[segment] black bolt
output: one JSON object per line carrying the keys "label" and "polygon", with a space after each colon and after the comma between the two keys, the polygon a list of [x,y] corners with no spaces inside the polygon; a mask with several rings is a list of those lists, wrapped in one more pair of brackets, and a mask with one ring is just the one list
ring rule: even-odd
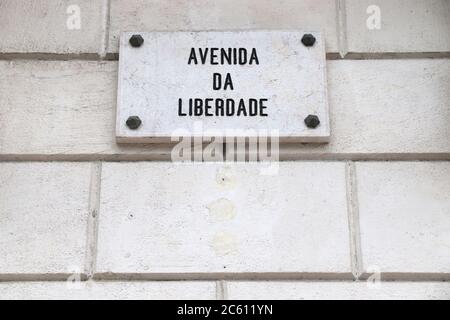
{"label": "black bolt", "polygon": [[308,128],[312,128],[313,129],[317,127],[320,123],[318,116],[314,115],[308,115],[304,120],[305,123]]}
{"label": "black bolt", "polygon": [[135,130],[135,129],[139,128],[142,122],[141,119],[137,116],[131,116],[127,119],[126,124],[129,129]]}
{"label": "black bolt", "polygon": [[316,40],[316,38],[311,34],[304,34],[301,40],[302,43],[307,47],[311,47],[315,44]]}
{"label": "black bolt", "polygon": [[142,36],[138,34],[135,34],[130,37],[129,42],[130,43],[132,47],[140,47],[144,42],[144,40]]}

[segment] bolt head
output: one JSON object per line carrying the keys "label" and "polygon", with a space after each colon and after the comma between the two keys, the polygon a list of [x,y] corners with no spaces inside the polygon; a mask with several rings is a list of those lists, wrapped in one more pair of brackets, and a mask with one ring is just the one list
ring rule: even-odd
{"label": "bolt head", "polygon": [[318,116],[314,115],[308,115],[304,120],[305,124],[308,128],[312,128],[313,129],[317,127],[320,123]]}
{"label": "bolt head", "polygon": [[308,47],[312,47],[315,43],[316,42],[316,38],[311,34],[304,34],[301,40],[301,41],[304,45],[304,46]]}
{"label": "bolt head", "polygon": [[144,42],[144,40],[142,36],[138,34],[135,34],[130,37],[129,42],[132,47],[140,47]]}
{"label": "bolt head", "polygon": [[139,128],[142,123],[141,119],[137,116],[131,116],[127,119],[126,123],[127,127],[132,130],[135,130]]}

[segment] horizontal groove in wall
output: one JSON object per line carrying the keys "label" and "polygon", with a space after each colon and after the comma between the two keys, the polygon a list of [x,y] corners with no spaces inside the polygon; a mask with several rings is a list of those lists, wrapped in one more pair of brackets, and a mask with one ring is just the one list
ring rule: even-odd
{"label": "horizontal groove in wall", "polygon": [[97,53],[70,53],[66,54],[52,53],[0,53],[0,60],[35,60],[56,61],[60,61],[81,60],[96,61],[101,60],[101,56]]}
{"label": "horizontal groove in wall", "polygon": [[[349,280],[317,280],[311,279],[279,280],[241,279],[240,279],[238,280],[227,280],[226,283],[237,283],[244,282],[249,283],[256,282],[254,283],[264,282],[287,283],[297,284],[306,283],[321,283],[328,284],[326,283],[354,284],[367,282],[365,280],[361,281]],[[401,285],[401,284],[414,282],[415,283],[445,283],[450,285],[450,281],[446,280],[415,279],[411,280],[399,279],[395,280],[381,279],[379,283],[393,283]],[[60,283],[65,283],[67,280],[40,280],[20,279],[15,280],[0,280],[0,284],[15,283],[45,282]],[[185,281],[176,279],[170,280],[157,279],[157,280],[148,279],[125,280],[129,283],[154,282],[167,283]],[[102,280],[92,279],[84,279],[82,283],[105,283],[124,282],[124,280],[106,279]],[[195,279],[190,279],[189,282],[200,283],[208,282],[211,280]],[[218,280],[218,282],[226,282],[223,280]]]}
{"label": "horizontal groove in wall", "polygon": [[[316,153],[300,153],[298,154],[281,154],[279,161],[450,161],[450,153],[426,153],[422,154],[412,153],[375,153],[371,154],[357,153],[340,154]],[[59,162],[79,162],[102,161],[116,162],[123,161],[160,161],[171,162],[170,154],[160,153],[162,154],[115,154],[111,155],[93,154],[76,154],[72,155],[50,154],[46,155],[24,154],[0,154],[0,162],[42,162],[46,161]]]}
{"label": "horizontal groove in wall", "polygon": [[287,273],[98,273],[94,274],[93,279],[96,280],[134,281],[141,280],[164,281],[169,280],[175,281],[176,280],[211,280],[215,281],[226,280],[275,280],[351,280],[355,279],[351,273],[293,273],[285,272]]}
{"label": "horizontal groove in wall", "polygon": [[[203,273],[188,273],[166,274],[154,273],[156,274],[142,273],[96,273],[92,278],[88,278],[86,274],[81,274],[77,280],[82,281],[150,281],[231,281],[287,281],[310,282],[325,282],[329,281],[350,282],[366,282],[371,275],[366,273],[362,274],[359,280],[355,281],[351,273]],[[450,273],[382,273],[378,281],[385,282],[445,282],[450,281]],[[58,274],[0,274],[0,282],[34,282],[38,281],[65,282],[73,278],[73,275],[64,273]]]}
{"label": "horizontal groove in wall", "polygon": [[31,281],[64,281],[75,280],[84,281],[88,280],[88,276],[85,273],[77,275],[66,273],[46,273],[40,274],[0,274],[0,282]]}
{"label": "horizontal groove in wall", "polygon": [[[433,59],[450,58],[450,52],[384,52],[374,53],[360,52],[362,53],[354,52],[349,52],[343,58],[339,53],[331,52],[326,54],[326,60],[363,60],[404,59]],[[57,61],[83,60],[94,61],[104,60],[111,61],[119,61],[119,53],[108,53],[104,55],[101,55],[97,53],[70,53],[66,54],[54,53],[0,53],[0,60],[34,60]]]}
{"label": "horizontal groove in wall", "polygon": [[372,60],[395,59],[431,59],[450,58],[450,52],[389,52],[369,53],[361,52],[363,53],[353,52],[348,52],[344,58],[344,60]]}

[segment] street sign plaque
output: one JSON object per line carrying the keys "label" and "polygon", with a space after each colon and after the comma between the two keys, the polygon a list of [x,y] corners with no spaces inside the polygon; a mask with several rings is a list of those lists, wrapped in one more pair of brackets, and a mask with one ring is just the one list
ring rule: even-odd
{"label": "street sign plaque", "polygon": [[120,43],[116,132],[118,143],[152,143],[169,142],[180,136],[203,138],[218,137],[229,138],[245,136],[278,135],[281,142],[327,142],[330,134],[327,92],[325,47],[322,34],[317,32],[283,31],[206,31],[202,32],[126,32],[121,35]]}

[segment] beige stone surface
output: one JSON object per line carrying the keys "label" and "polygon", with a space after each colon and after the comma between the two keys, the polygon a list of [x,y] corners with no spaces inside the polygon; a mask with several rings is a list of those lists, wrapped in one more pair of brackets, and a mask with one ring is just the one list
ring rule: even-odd
{"label": "beige stone surface", "polygon": [[186,281],[172,281],[168,282],[160,281],[156,282],[148,281],[116,281],[105,282],[89,281],[87,282],[72,283],[64,282],[10,282],[0,283],[0,300],[22,299],[33,300],[86,300],[179,300],[212,300],[216,298],[216,286],[215,282],[206,282],[198,281],[194,282]]}
{"label": "beige stone surface", "polygon": [[56,159],[101,159],[106,155],[114,157],[119,154],[130,153],[149,156],[157,159],[169,155],[171,149],[160,145],[143,146],[139,145],[130,147],[117,145],[115,139],[115,115],[117,76],[117,64],[113,62],[98,62],[76,61],[59,62],[53,61],[35,61],[0,61],[0,115],[2,122],[0,129],[0,157],[11,159],[23,156],[45,160],[49,158]]}
{"label": "beige stone surface", "polygon": [[90,163],[5,163],[0,163],[0,257],[0,279],[16,275],[25,277],[35,274],[47,275],[56,274],[84,273],[88,208],[90,169]]}
{"label": "beige stone surface", "polygon": [[[284,145],[281,149],[281,158],[290,159],[318,158],[322,159],[369,158],[408,158],[450,158],[450,127],[447,122],[450,117],[450,63],[448,59],[402,60],[329,61],[327,65],[331,128],[330,143],[321,145]],[[0,158],[14,159],[18,158],[63,159],[170,159],[171,147],[159,145],[116,145],[114,133],[117,78],[117,63],[77,61],[64,62],[38,61],[2,61],[0,65],[0,114],[2,121],[0,128]]]}
{"label": "beige stone surface", "polygon": [[103,163],[99,226],[97,269],[97,276],[136,274],[145,274],[151,277],[169,277],[175,274],[184,274],[208,277],[207,273],[218,274],[243,274],[284,273],[299,277],[311,273],[318,277],[333,274],[337,277],[350,277],[350,258],[345,186],[344,164],[328,162],[290,162],[280,163],[278,168],[256,163],[244,164],[207,163],[203,164],[145,163],[125,163]]}
{"label": "beige stone surface", "polygon": [[[450,52],[450,47],[450,2],[446,0],[429,0],[425,1],[419,0],[381,0],[377,1],[367,0],[346,0],[348,51],[362,53],[393,53],[412,52],[416,53],[427,52]],[[374,21],[379,16],[379,28],[371,29]]]}
{"label": "beige stone surface", "polygon": [[450,162],[409,162],[369,163],[357,163],[356,167],[359,209],[361,228],[362,259],[364,270],[370,274],[375,272],[390,273],[434,274],[443,278],[449,278],[450,270],[450,178]]}
{"label": "beige stone surface", "polygon": [[103,33],[102,27],[103,19],[102,13],[104,1],[99,0],[93,1],[85,0],[70,1],[66,0],[1,0],[0,5],[0,53],[33,53],[56,54],[98,54],[101,48]]}
{"label": "beige stone surface", "polygon": [[175,1],[153,0],[132,0],[126,1],[112,0],[111,5],[109,46],[108,51],[114,53],[118,52],[118,44],[120,33],[126,31],[192,31],[211,30],[290,29],[308,31],[320,31],[325,33],[327,52],[338,52],[336,9],[334,0],[284,0],[280,1],[264,0],[218,0],[214,1],[202,0],[179,0]]}
{"label": "beige stone surface", "polygon": [[363,60],[329,61],[327,68],[328,72],[328,86],[330,105],[331,134],[329,143],[325,145],[312,145],[286,144],[279,149],[281,159],[325,158],[376,159],[425,159],[429,157],[448,159],[450,148],[450,126],[448,126],[450,115],[450,64],[448,59],[412,59],[410,60]]}
{"label": "beige stone surface", "polygon": [[288,282],[274,282],[264,281],[258,282],[227,282],[228,299],[243,300],[266,300],[277,299],[284,300],[359,300],[418,300],[416,299],[446,300],[450,300],[450,283],[440,282],[384,282],[378,283],[356,282],[298,282],[294,281]]}

